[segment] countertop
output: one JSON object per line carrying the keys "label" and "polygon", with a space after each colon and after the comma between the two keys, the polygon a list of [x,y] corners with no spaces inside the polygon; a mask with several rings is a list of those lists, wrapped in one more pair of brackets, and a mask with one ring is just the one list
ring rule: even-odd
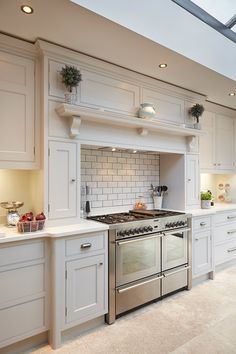
{"label": "countertop", "polygon": [[5,226],[0,226],[0,244],[9,242],[40,238],[43,237],[56,238],[83,234],[87,233],[100,231],[104,231],[108,230],[108,226],[104,224],[97,222],[83,219],[78,224],[66,225],[67,226],[47,227],[41,231],[25,233],[18,233],[15,227],[9,228]]}
{"label": "countertop", "polygon": [[218,212],[221,212],[229,210],[236,210],[236,204],[234,203],[217,203],[209,209],[200,209],[186,210],[184,211],[188,213],[193,215],[191,216],[201,216],[205,215],[214,214]]}

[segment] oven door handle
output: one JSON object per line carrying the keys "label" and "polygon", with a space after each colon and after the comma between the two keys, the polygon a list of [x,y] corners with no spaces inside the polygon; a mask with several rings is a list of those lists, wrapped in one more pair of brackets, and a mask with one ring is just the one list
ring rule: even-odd
{"label": "oven door handle", "polygon": [[161,276],[153,278],[154,279],[147,280],[134,285],[129,286],[124,288],[118,289],[117,288],[118,293],[122,293],[134,288],[138,287],[142,285],[150,283],[154,281],[159,280],[165,277],[163,276],[165,275],[161,275]]}
{"label": "oven door handle", "polygon": [[184,266],[186,267],[177,270],[170,273],[165,274],[165,272],[163,275],[165,278],[172,275],[176,274],[185,270],[191,269],[190,268],[190,266]]}
{"label": "oven door handle", "polygon": [[191,230],[190,228],[184,228],[180,229],[175,229],[171,231],[166,232],[162,232],[162,236],[167,236],[177,234],[175,233],[187,232]]}
{"label": "oven door handle", "polygon": [[129,240],[126,240],[116,241],[116,243],[118,246],[130,243],[141,241],[157,238],[162,236],[162,234],[156,234],[152,236],[139,237],[141,238],[137,237],[133,238]]}

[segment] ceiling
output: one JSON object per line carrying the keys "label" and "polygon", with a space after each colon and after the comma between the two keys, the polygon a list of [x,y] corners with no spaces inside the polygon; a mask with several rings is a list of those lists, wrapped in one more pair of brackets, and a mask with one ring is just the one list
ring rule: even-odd
{"label": "ceiling", "polygon": [[[234,79],[221,74],[182,55],[176,51],[168,49],[167,47],[145,37],[95,13],[75,4],[68,0],[29,0],[26,2],[34,8],[34,15],[25,15],[19,10],[23,2],[18,0],[0,0],[0,31],[32,42],[39,38],[97,57],[127,68],[190,90],[206,95],[208,100],[236,109],[236,96],[230,97],[228,92],[236,92],[236,83]],[[168,63],[167,69],[159,69],[158,64],[162,62]],[[222,58],[216,57],[216,62],[223,64]],[[189,43],[190,47],[194,43]]]}

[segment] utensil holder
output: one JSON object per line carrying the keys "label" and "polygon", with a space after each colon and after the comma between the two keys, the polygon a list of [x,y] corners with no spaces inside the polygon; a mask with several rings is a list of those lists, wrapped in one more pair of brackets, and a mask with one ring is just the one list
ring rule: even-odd
{"label": "utensil holder", "polygon": [[162,207],[163,196],[153,196],[154,208],[155,209],[161,209]]}

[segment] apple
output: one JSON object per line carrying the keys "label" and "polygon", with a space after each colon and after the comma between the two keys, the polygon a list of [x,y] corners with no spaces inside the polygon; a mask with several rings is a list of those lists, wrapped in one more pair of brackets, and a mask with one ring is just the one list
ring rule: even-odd
{"label": "apple", "polygon": [[41,212],[41,213],[36,215],[35,219],[38,220],[45,220],[46,218],[43,212]]}

